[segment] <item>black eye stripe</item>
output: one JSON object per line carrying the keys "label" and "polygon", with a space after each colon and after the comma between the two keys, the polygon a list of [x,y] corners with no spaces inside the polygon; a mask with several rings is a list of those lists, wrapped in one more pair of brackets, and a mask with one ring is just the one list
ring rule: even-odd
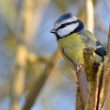
{"label": "black eye stripe", "polygon": [[57,32],[58,29],[63,28],[60,26],[56,31],[57,40],[67,37],[72,34],[75,33],[79,32],[84,29],[84,25],[82,21],[78,20],[75,20],[77,21],[66,23],[66,25],[68,25],[73,23],[77,23],[78,21],[79,25],[76,27],[77,28],[68,34],[62,37],[59,36]]}
{"label": "black eye stripe", "polygon": [[80,20],[77,20],[75,21],[63,24],[58,28],[56,29],[58,30],[68,25],[75,23],[80,22]]}

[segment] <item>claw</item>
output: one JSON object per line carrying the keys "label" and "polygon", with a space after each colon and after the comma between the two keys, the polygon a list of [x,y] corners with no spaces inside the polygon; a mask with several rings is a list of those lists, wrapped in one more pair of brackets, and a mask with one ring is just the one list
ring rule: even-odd
{"label": "claw", "polygon": [[76,68],[76,72],[78,72],[82,69],[82,65],[78,65]]}

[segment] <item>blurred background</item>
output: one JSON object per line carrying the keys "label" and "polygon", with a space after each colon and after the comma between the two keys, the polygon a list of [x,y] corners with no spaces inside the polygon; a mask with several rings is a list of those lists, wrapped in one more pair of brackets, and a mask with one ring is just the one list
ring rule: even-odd
{"label": "blurred background", "polygon": [[[110,21],[110,0],[0,0],[0,91],[0,110],[59,110],[75,110],[76,98],[76,91],[77,89],[75,81],[76,79],[73,73],[68,67],[60,54],[57,50],[57,44],[56,39],[53,34],[50,33],[50,31],[53,27],[53,25],[57,18],[62,14],[66,12],[70,12],[74,15],[79,17],[86,25],[87,17],[86,11],[87,9],[87,1],[92,1],[94,9],[94,21],[90,21],[94,23],[94,34],[98,37],[102,44],[106,47],[108,33]],[[43,79],[40,77],[44,75],[46,77]],[[36,91],[40,91],[41,91],[37,94]]]}

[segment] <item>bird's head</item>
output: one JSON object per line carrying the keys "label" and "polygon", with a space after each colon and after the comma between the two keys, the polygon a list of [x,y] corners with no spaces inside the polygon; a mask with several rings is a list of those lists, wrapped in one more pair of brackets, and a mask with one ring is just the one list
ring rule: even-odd
{"label": "bird's head", "polygon": [[64,14],[58,18],[54,25],[54,27],[50,32],[55,34],[57,38],[57,39],[64,38],[66,36],[70,35],[70,34],[79,32],[84,29],[84,25],[81,20],[80,20],[76,17],[71,14],[72,13],[67,13],[65,14]]}

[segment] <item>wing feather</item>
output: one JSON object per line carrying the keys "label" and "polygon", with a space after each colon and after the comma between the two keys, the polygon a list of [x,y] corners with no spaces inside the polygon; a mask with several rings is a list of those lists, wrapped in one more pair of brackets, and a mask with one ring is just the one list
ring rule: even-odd
{"label": "wing feather", "polygon": [[100,42],[99,41],[96,36],[91,33],[92,32],[86,31],[81,31],[80,33],[82,37],[81,37],[83,41],[87,46],[88,47],[93,48],[91,49],[96,50],[97,45],[96,42]]}

